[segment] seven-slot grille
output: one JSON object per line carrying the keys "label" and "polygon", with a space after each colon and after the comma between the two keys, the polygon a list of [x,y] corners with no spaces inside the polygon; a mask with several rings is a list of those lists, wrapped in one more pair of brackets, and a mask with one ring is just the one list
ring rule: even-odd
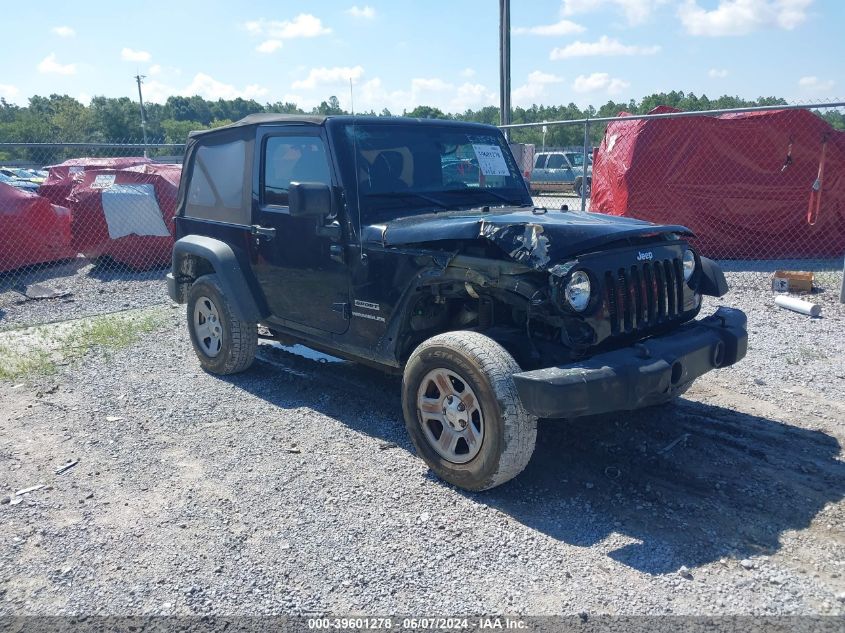
{"label": "seven-slot grille", "polygon": [[605,277],[605,289],[611,330],[614,335],[652,328],[657,325],[678,318],[683,311],[683,270],[681,258],[654,261],[606,272]]}

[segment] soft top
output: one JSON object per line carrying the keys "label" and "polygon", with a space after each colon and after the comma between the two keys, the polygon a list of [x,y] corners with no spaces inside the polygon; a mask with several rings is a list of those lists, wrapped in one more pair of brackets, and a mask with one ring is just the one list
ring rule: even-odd
{"label": "soft top", "polygon": [[236,128],[272,123],[308,123],[318,125],[322,125],[327,117],[320,115],[308,115],[265,113],[258,113],[249,115],[237,121],[227,125],[207,130],[193,131],[189,133],[189,138],[202,136]]}
{"label": "soft top", "polygon": [[481,123],[443,119],[400,117],[359,116],[349,115],[315,115],[264,113],[258,113],[249,115],[231,124],[207,130],[195,131],[190,132],[189,139],[223,132],[239,128],[264,124],[283,123],[300,123],[316,125],[323,125],[328,119],[366,124],[399,124],[413,122],[426,125],[440,125],[467,126],[488,128],[493,126]]}

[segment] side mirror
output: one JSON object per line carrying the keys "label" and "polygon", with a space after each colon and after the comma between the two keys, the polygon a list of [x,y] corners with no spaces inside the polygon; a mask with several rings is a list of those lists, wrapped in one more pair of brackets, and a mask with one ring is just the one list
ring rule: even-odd
{"label": "side mirror", "polygon": [[289,212],[292,217],[315,217],[328,215],[331,211],[331,189],[328,185],[321,183],[307,182],[303,183],[291,182],[289,189]]}

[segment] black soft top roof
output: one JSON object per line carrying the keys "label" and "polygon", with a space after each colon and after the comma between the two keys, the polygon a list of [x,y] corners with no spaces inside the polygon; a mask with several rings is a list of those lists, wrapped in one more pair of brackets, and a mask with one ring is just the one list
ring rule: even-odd
{"label": "black soft top roof", "polygon": [[292,114],[260,113],[246,116],[242,119],[228,125],[208,130],[190,132],[189,138],[193,138],[220,133],[239,128],[264,124],[283,123],[300,123],[316,125],[323,125],[329,119],[367,124],[391,124],[415,122],[419,124],[428,125],[468,126],[490,129],[489,128],[494,126],[479,123],[441,119],[430,119],[403,117],[387,117],[340,115],[314,115]]}

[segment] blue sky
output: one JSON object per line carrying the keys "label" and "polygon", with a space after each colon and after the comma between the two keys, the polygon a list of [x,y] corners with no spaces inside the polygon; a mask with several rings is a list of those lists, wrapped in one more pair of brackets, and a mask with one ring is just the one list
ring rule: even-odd
{"label": "blue sky", "polygon": [[[139,71],[145,75],[145,99],[162,102],[171,94],[199,94],[207,98],[253,97],[260,102],[284,100],[309,108],[333,93],[349,106],[349,77],[353,79],[357,110],[389,108],[394,114],[422,103],[453,111],[498,104],[498,4],[497,0],[406,1],[358,0],[310,2],[232,1],[56,2],[41,0],[37,10],[19,1],[2,7],[0,96],[23,105],[32,94],[65,93],[85,101],[95,95],[137,97],[132,75]],[[514,105],[577,103],[599,105],[675,89],[716,96],[730,94],[748,98],[779,95],[796,102],[822,101],[845,97],[845,2],[837,0],[512,0],[512,84]]]}

